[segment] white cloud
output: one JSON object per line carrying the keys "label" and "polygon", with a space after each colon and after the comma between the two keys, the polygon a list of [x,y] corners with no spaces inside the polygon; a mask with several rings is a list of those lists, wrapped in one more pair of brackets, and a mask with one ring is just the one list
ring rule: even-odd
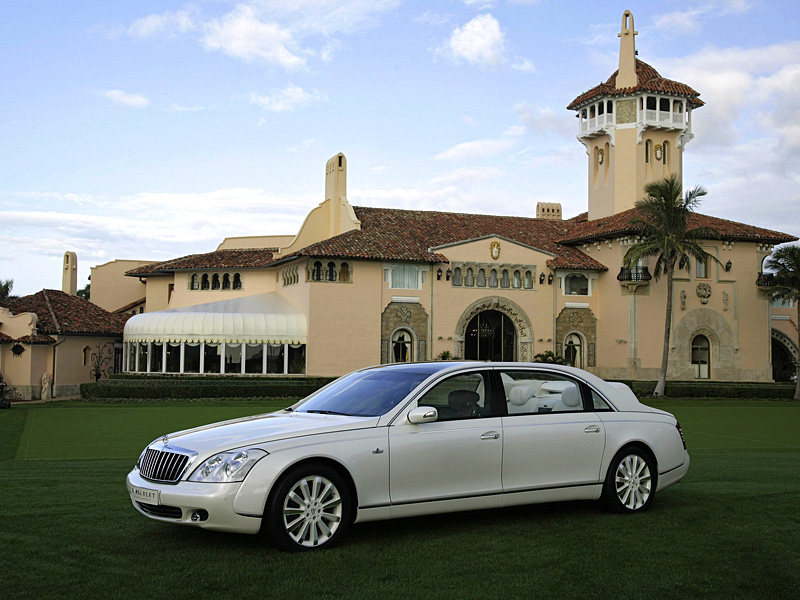
{"label": "white cloud", "polygon": [[514,104],[514,111],[525,127],[528,133],[551,133],[562,136],[570,137],[576,134],[577,130],[572,128],[569,120],[563,117],[562,111],[557,112],[548,106],[534,105],[525,102]]}
{"label": "white cloud", "polygon": [[470,160],[498,155],[508,151],[517,143],[515,141],[507,139],[483,139],[458,144],[434,156],[435,160]]}
{"label": "white cloud", "polygon": [[292,70],[304,67],[307,60],[289,49],[295,45],[292,32],[283,28],[278,23],[261,21],[255,9],[251,6],[240,5],[220,19],[213,20],[206,25],[206,34],[203,41],[207,48],[221,51],[231,56],[249,61],[260,61]]}
{"label": "white cloud", "polygon": [[317,90],[307,92],[300,87],[290,83],[285,89],[270,96],[262,96],[252,93],[250,97],[250,102],[270,111],[277,112],[282,112],[293,111],[295,108],[307,106],[314,103],[327,100],[326,96]]}
{"label": "white cloud", "polygon": [[374,26],[379,23],[379,15],[395,8],[400,4],[399,0],[293,0],[289,2],[285,0],[252,0],[252,4],[265,16],[285,24],[287,28],[297,32],[314,33],[329,37],[339,33],[348,34]]}
{"label": "white cloud", "polygon": [[106,90],[100,94],[106,98],[118,104],[140,108],[145,107],[151,102],[148,98],[139,94],[130,94],[118,89],[111,90]]}
{"label": "white cloud", "polygon": [[183,106],[176,103],[172,103],[167,110],[171,112],[195,112],[204,110],[204,107],[200,106]]}
{"label": "white cloud", "polygon": [[477,121],[472,117],[468,116],[463,116],[461,119],[462,123],[469,125],[474,126],[478,125]]}
{"label": "white cloud", "polygon": [[686,33],[695,31],[700,28],[699,18],[707,11],[700,9],[692,8],[685,11],[679,11],[660,15],[655,18],[654,26],[659,29],[665,29],[672,33]]}
{"label": "white cloud", "polygon": [[519,58],[515,63],[511,65],[512,69],[524,72],[533,72],[536,70],[533,62],[526,58]]}
{"label": "white cloud", "polygon": [[417,22],[433,26],[439,26],[448,23],[451,19],[451,15],[436,13],[428,10],[414,19]]}
{"label": "white cloud", "polygon": [[509,126],[504,132],[504,135],[515,136],[520,136],[526,134],[526,128],[521,125]]}
{"label": "white cloud", "polygon": [[193,30],[197,27],[195,19],[194,11],[191,7],[187,7],[182,10],[157,14],[152,14],[134,21],[129,27],[127,32],[129,36],[139,38],[146,38],[158,36],[167,36],[179,33],[185,33]]}
{"label": "white cloud", "polygon": [[378,165],[380,166],[375,166],[370,169],[374,173],[379,174],[383,172],[387,169],[387,166],[383,165]]}
{"label": "white cloud", "polygon": [[489,13],[477,16],[462,27],[456,27],[442,49],[444,53],[456,61],[465,61],[478,66],[493,68],[502,64],[505,60],[505,38],[498,21]]}
{"label": "white cloud", "polygon": [[322,141],[321,139],[313,138],[309,138],[304,140],[299,144],[291,146],[287,148],[287,152],[296,153],[309,150],[309,149],[319,147]]}

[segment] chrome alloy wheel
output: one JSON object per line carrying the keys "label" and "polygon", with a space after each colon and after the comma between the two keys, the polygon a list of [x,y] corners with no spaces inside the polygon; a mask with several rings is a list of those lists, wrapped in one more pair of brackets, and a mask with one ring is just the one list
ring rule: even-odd
{"label": "chrome alloy wheel", "polygon": [[615,488],[617,497],[622,505],[629,510],[638,510],[645,505],[651,493],[652,487],[652,480],[650,470],[644,458],[636,454],[630,454],[621,460],[618,465],[615,476]]}
{"label": "chrome alloy wheel", "polygon": [[295,543],[305,547],[314,547],[322,545],[332,538],[342,522],[342,498],[334,483],[325,477],[317,475],[309,475],[298,480],[290,489],[284,499],[282,512],[285,531]]}

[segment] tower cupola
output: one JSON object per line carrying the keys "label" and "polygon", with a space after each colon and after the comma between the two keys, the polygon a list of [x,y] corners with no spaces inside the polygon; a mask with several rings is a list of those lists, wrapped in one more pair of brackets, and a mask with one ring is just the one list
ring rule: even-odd
{"label": "tower cupola", "polygon": [[633,14],[627,10],[623,14],[620,34],[619,68],[606,81],[576,97],[566,108],[576,111],[579,123],[578,139],[583,143],[589,156],[589,219],[613,215],[631,208],[642,195],[645,183],[673,174],[682,175],[682,152],[685,145],[693,136],[691,128],[691,111],[704,105],[697,91],[685,84],[664,78],[651,66],[637,58]]}

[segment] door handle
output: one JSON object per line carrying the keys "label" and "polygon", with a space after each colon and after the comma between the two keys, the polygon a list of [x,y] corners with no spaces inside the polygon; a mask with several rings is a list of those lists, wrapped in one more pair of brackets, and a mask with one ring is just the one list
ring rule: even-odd
{"label": "door handle", "polygon": [[587,426],[584,430],[585,433],[598,433],[602,430],[599,426],[595,425],[590,425],[592,426]]}
{"label": "door handle", "polygon": [[488,432],[483,434],[482,434],[480,439],[483,440],[498,439],[501,435],[497,432]]}

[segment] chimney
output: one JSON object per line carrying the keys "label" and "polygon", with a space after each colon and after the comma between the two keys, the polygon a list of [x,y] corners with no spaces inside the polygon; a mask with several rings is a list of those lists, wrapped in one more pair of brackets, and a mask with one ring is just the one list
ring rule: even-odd
{"label": "chimney", "polygon": [[62,292],[72,295],[77,295],[77,256],[75,252],[67,251],[64,256],[62,279]]}
{"label": "chimney", "polygon": [[555,220],[562,220],[562,208],[560,203],[555,203],[539,202],[537,204],[536,217],[540,219]]}

